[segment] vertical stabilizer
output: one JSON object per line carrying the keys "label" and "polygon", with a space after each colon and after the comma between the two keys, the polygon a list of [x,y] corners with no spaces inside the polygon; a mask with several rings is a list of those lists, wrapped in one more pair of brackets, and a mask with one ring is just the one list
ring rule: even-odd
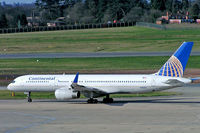
{"label": "vertical stabilizer", "polygon": [[169,59],[161,68],[156,74],[156,75],[165,76],[178,77],[182,77],[184,73],[185,69],[187,63],[193,46],[193,42],[184,42],[177,50]]}

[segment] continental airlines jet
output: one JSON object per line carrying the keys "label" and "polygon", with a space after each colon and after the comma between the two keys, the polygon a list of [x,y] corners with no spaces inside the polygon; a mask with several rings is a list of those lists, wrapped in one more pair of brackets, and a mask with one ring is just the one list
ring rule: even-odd
{"label": "continental airlines jet", "polygon": [[88,98],[89,98],[87,102],[90,103],[97,103],[97,97],[106,96],[103,100],[104,103],[110,103],[114,100],[108,96],[111,94],[128,93],[143,93],[156,91],[160,91],[173,88],[178,87],[191,83],[195,79],[183,78],[184,71],[190,55],[193,46],[193,42],[184,42],[178,49],[161,68],[157,73],[146,75],[119,74],[82,74],[80,76],[78,72],[76,75],[27,75],[16,78],[13,82],[8,85],[8,90],[18,92],[16,91],[27,92],[28,102],[32,102],[31,95],[30,97],[31,92],[48,91],[55,91],[55,95],[56,99],[61,100],[69,99],[74,98],[79,98],[81,93]]}

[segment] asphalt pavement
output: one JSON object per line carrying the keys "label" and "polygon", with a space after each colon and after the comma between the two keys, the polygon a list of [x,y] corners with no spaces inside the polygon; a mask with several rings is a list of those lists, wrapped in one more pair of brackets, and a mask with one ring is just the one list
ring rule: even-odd
{"label": "asphalt pavement", "polygon": [[[69,53],[26,53],[8,54],[0,54],[0,59],[9,59],[26,58],[78,58],[95,57],[126,57],[143,56],[170,56],[174,53],[172,52],[102,52],[84,53],[73,53],[67,52]],[[200,52],[192,52],[191,55],[196,56],[200,55]]]}
{"label": "asphalt pavement", "polygon": [[96,104],[87,104],[87,99],[79,99],[62,101],[43,99],[33,99],[33,103],[27,103],[27,100],[0,100],[0,133],[56,133],[54,132],[63,133],[127,133],[199,133],[200,129],[200,86],[186,86],[175,89],[174,91],[183,93],[183,95],[174,96],[154,97],[125,98],[115,98],[113,104],[101,104],[102,98],[99,98],[100,103]]}

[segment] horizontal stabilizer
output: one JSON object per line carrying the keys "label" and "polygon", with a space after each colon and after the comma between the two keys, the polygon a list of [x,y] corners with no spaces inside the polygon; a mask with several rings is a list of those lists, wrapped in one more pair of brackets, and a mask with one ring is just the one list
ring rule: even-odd
{"label": "horizontal stabilizer", "polygon": [[192,82],[198,80],[200,80],[200,77],[194,77],[196,78],[191,78]]}
{"label": "horizontal stabilizer", "polygon": [[163,83],[168,84],[174,86],[181,86],[185,83],[176,79],[169,79]]}

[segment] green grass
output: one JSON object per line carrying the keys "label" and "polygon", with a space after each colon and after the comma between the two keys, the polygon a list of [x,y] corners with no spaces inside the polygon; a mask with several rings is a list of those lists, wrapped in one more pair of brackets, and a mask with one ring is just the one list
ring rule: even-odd
{"label": "green grass", "polygon": [[137,27],[125,27],[121,28],[112,28],[98,29],[80,30],[58,31],[40,32],[28,33],[6,34],[0,34],[0,45],[1,45],[0,49],[1,53],[26,53],[49,52],[101,52],[134,51],[173,51],[178,48],[183,41],[194,41],[195,45],[193,50],[200,51],[200,45],[198,45],[200,42],[200,29],[184,30],[161,30],[149,28]]}
{"label": "green grass", "polygon": [[[22,92],[15,92],[15,96],[12,96],[12,92],[8,90],[0,90],[0,99],[24,99],[28,96]],[[54,99],[55,97],[54,92],[32,92],[31,95],[32,98],[35,99]]]}
{"label": "green grass", "polygon": [[[153,70],[157,70],[167,61],[169,57],[163,56],[165,57],[123,57],[101,58],[75,58],[43,59],[0,59],[0,75],[24,74],[40,74],[69,73],[75,73],[77,72],[88,73],[96,71],[125,70],[146,70],[144,69]],[[200,56],[192,56],[189,60],[187,67],[188,68],[200,68]],[[39,60],[38,62],[36,61]]]}
{"label": "green grass", "polygon": [[182,30],[180,29],[184,30],[182,29],[188,29],[193,30],[191,29],[196,29],[200,28],[200,25],[197,23],[184,23],[180,24],[167,24],[165,25],[168,31],[169,30]]}
{"label": "green grass", "polygon": [[[180,95],[179,93],[173,92],[150,92],[152,93],[138,94],[113,94],[110,96],[114,98],[131,97],[144,97],[161,96],[165,96]],[[25,99],[26,97],[26,95],[22,92],[15,92],[15,97],[11,96],[11,92],[7,90],[1,90],[0,93],[0,99]],[[36,99],[55,99],[55,97],[54,92],[32,92],[31,94],[31,98]],[[82,94],[81,97],[81,98],[85,98]]]}

